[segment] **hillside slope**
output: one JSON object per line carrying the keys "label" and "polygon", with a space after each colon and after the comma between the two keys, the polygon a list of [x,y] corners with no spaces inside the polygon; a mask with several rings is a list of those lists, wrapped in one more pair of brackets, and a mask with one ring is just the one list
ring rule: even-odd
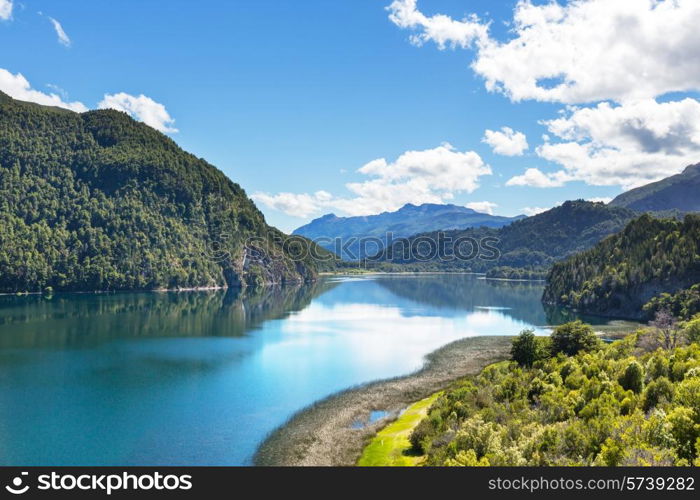
{"label": "hillside slope", "polygon": [[[555,261],[591,247],[605,237],[622,229],[635,216],[635,212],[624,208],[610,207],[603,204],[579,200],[568,202],[540,214],[517,221],[500,229],[483,228],[454,231],[428,233],[397,242],[393,246],[377,256],[375,260],[407,264],[418,264],[435,268],[461,268],[481,272],[500,266],[519,268],[540,268],[551,265]],[[489,237],[489,246],[498,249],[498,259],[492,260],[484,257],[492,255],[492,251],[482,252],[479,258],[460,261],[448,257],[455,254],[454,242],[467,237],[479,241]],[[406,255],[405,250],[413,245],[414,241],[427,238],[438,243],[439,250],[433,258],[427,260],[415,255]]]}
{"label": "hillside slope", "polygon": [[79,113],[17,101],[0,92],[0,292],[33,292],[45,290],[123,290],[228,286],[305,280],[316,276],[311,261],[295,262],[276,240],[284,235],[266,224],[264,218],[241,188],[216,168],[179,148],[173,140],[124,114],[110,109]]}
{"label": "hillside slope", "polygon": [[609,205],[623,207],[644,212],[648,211],[659,212],[676,210],[683,213],[694,212],[700,212],[700,164],[689,166],[680,174],[669,177],[660,181],[637,188],[624,193],[615,198]]}
{"label": "hillside slope", "polygon": [[700,215],[687,215],[684,221],[672,219],[655,219],[648,215],[644,215],[629,224],[622,232],[604,240],[589,250],[554,265],[548,278],[548,284],[542,299],[547,303],[566,306],[585,312],[621,317],[640,318],[644,316],[642,308],[650,299],[662,293],[673,293],[700,282]]}

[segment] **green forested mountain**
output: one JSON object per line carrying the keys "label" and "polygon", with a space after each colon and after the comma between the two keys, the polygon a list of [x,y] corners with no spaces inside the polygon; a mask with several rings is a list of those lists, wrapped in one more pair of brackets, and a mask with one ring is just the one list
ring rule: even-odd
{"label": "green forested mountain", "polygon": [[[79,113],[17,101],[0,92],[0,292],[32,292],[46,290],[110,290],[232,286],[250,283],[297,281],[313,277],[315,272],[310,260],[295,262],[276,239],[284,236],[266,224],[263,216],[238,185],[205,161],[183,151],[168,137],[118,111],[104,110]],[[251,236],[265,243],[250,244]]]}
{"label": "green forested mountain", "polygon": [[643,306],[653,298],[663,293],[674,293],[700,282],[700,215],[687,215],[684,221],[672,219],[655,219],[648,215],[644,215],[632,222],[621,232],[604,240],[593,248],[554,265],[548,278],[548,284],[543,299],[547,303],[564,305],[581,311],[627,317],[641,317]]}
{"label": "green forested mountain", "polygon": [[[396,242],[393,247],[377,255],[377,260],[408,264],[420,263],[424,266],[468,269],[478,272],[505,266],[514,268],[541,269],[550,265],[555,261],[591,247],[605,237],[622,229],[635,216],[634,212],[625,208],[607,206],[603,204],[580,200],[571,201],[540,214],[517,221],[500,229],[476,228],[459,231],[450,231],[427,233]],[[448,257],[455,254],[454,242],[467,238],[488,242],[488,246],[498,249],[500,256],[494,260],[488,259],[493,254],[493,250],[482,251],[479,258],[463,261]],[[433,257],[426,261],[419,255],[407,253],[406,249],[415,248],[425,255],[428,245],[416,243],[421,239],[435,241],[438,247]],[[469,248],[459,250],[462,255],[468,255]]]}
{"label": "green forested mountain", "polygon": [[624,193],[615,198],[610,204],[613,206],[624,207],[643,212],[659,212],[678,211],[683,213],[694,212],[700,212],[700,164],[688,166],[681,174],[672,176],[657,182],[642,186]]}

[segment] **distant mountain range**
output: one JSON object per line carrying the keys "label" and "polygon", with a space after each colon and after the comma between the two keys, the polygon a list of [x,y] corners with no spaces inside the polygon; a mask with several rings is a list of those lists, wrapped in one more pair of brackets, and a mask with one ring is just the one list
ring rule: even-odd
{"label": "distant mountain range", "polygon": [[[484,228],[474,228],[458,231],[441,231],[412,236],[404,241],[399,241],[376,257],[377,261],[411,265],[429,269],[467,269],[478,273],[498,267],[537,269],[546,268],[556,261],[591,247],[606,237],[623,229],[638,214],[629,209],[581,200],[570,201],[540,214],[522,219],[500,229]],[[490,246],[498,249],[500,256],[495,260],[476,258],[468,261],[450,260],[443,257],[456,254],[452,242],[472,238],[478,241],[488,237],[494,241]],[[426,237],[440,245],[433,259],[426,260],[421,255],[404,257],[405,248],[411,248],[413,240]],[[440,233],[450,238],[441,238]]]}
{"label": "distant mountain range", "polygon": [[678,211],[683,213],[694,212],[700,212],[700,163],[688,167],[680,174],[669,177],[657,182],[653,183],[625,192],[614,199],[609,205],[613,206],[624,207],[643,212],[653,212]]}
{"label": "distant mountain range", "polygon": [[329,214],[314,220],[310,223],[295,230],[293,234],[303,236],[317,242],[321,246],[336,253],[345,259],[364,258],[366,254],[373,255],[379,250],[376,244],[366,243],[363,249],[353,238],[377,238],[385,242],[390,232],[393,239],[404,238],[421,233],[437,230],[453,230],[479,227],[500,228],[526,216],[505,217],[486,214],[461,206],[446,204],[425,204],[419,205],[407,204],[397,211],[368,216],[344,217]]}

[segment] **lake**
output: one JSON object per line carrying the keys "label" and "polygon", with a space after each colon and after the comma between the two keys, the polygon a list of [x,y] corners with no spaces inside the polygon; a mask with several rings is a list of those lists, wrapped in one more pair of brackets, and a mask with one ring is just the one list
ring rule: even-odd
{"label": "lake", "polygon": [[359,277],[330,277],[305,286],[265,289],[245,294],[230,292],[80,294],[0,297],[0,461],[4,465],[226,465],[249,464],[260,441],[297,411],[322,398],[357,384],[410,373],[421,367],[426,354],[459,338],[482,335],[513,335],[527,327],[546,335],[546,327],[572,318],[561,311],[545,311],[540,301],[543,285],[484,280],[472,275],[380,275]]}

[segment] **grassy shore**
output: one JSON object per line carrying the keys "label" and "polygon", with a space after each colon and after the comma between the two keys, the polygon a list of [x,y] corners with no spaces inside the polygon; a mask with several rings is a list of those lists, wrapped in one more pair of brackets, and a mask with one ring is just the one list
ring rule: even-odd
{"label": "grassy shore", "polygon": [[[403,377],[372,383],[345,391],[325,399],[298,413],[284,425],[272,433],[260,447],[253,460],[256,465],[273,466],[351,466],[356,464],[364,449],[377,432],[399,416],[403,410],[443,389],[456,379],[479,372],[487,365],[508,358],[511,336],[492,336],[468,338],[454,342],[430,354],[424,367],[416,373]],[[369,417],[372,411],[384,411],[391,416],[369,423]],[[357,422],[364,422],[364,426],[357,426]]]}
{"label": "grassy shore", "polygon": [[412,405],[403,412],[398,419],[379,432],[364,450],[357,464],[359,466],[416,466],[422,463],[425,457],[412,452],[412,446],[409,439],[412,432],[422,419],[426,417],[431,406],[440,395],[441,391]]}

